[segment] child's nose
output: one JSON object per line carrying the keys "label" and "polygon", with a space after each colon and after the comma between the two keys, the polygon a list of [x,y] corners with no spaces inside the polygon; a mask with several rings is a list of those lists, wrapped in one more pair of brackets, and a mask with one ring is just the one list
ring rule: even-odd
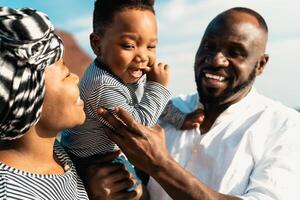
{"label": "child's nose", "polygon": [[148,56],[144,50],[139,50],[136,55],[135,57],[135,61],[138,62],[144,62],[148,61]]}

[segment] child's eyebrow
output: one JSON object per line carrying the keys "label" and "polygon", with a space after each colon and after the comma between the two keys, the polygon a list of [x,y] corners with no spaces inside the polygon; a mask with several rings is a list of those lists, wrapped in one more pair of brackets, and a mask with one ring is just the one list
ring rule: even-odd
{"label": "child's eyebrow", "polygon": [[131,33],[124,33],[120,35],[121,40],[123,38],[128,38],[134,40],[139,40],[139,36],[137,34]]}
{"label": "child's eyebrow", "polygon": [[[127,40],[128,38],[135,41],[139,41],[143,39],[137,34],[133,33],[124,33],[120,35],[121,40],[122,39],[126,38]],[[157,42],[158,40],[158,38],[156,37],[154,37],[150,39],[150,42]]]}

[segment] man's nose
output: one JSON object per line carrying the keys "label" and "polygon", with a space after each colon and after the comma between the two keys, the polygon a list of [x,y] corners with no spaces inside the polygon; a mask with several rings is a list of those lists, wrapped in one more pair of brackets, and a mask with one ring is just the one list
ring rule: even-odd
{"label": "man's nose", "polygon": [[205,60],[206,63],[212,66],[219,67],[227,67],[229,63],[228,60],[224,54],[220,51],[218,52],[214,52],[216,53],[207,56]]}

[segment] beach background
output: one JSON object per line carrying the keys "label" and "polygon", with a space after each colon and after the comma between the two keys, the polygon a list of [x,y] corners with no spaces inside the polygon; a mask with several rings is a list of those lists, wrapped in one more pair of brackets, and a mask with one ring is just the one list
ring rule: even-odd
{"label": "beach background", "polygon": [[[209,22],[219,13],[229,8],[239,6],[251,8],[259,12],[265,19],[269,27],[269,39],[267,53],[271,56],[265,72],[261,76],[257,78],[255,85],[258,91],[293,108],[300,109],[300,77],[299,79],[300,69],[299,63],[300,55],[300,1],[294,0],[253,0],[249,1],[241,0],[232,0],[228,1],[220,0],[156,0],[155,7],[159,25],[159,42],[157,51],[158,55],[158,60],[169,64],[171,68],[171,75],[170,88],[174,95],[185,94],[190,93],[195,91],[193,68],[194,57],[205,29]],[[71,39],[73,43],[78,42],[77,51],[82,50],[87,53],[78,59],[69,52],[69,57],[73,58],[73,63],[77,64],[80,70],[84,70],[88,62],[94,57],[89,45],[89,35],[92,30],[92,16],[94,0],[0,0],[0,5],[16,8],[23,7],[30,7],[46,12],[57,29],[67,32],[67,38]],[[75,47],[71,43],[70,48]]]}

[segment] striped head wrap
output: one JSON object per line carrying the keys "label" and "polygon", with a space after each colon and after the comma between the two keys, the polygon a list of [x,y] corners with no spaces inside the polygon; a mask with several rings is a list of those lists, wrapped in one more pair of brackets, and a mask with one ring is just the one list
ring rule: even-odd
{"label": "striped head wrap", "polygon": [[45,89],[44,82],[44,71],[45,67],[54,63],[62,57],[63,53],[63,45],[61,40],[54,33],[54,28],[48,18],[44,13],[28,8],[17,9],[17,10],[6,7],[0,7],[0,140],[12,140],[23,136],[28,129],[36,124],[39,120],[43,102]]}

